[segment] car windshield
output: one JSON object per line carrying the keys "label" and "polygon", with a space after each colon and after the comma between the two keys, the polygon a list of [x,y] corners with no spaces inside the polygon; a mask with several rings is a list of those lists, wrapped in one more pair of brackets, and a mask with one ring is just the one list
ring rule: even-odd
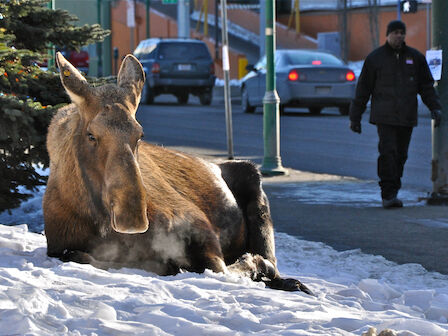
{"label": "car windshield", "polygon": [[285,58],[287,65],[342,65],[344,64],[341,60],[334,56],[330,54],[322,53],[307,51],[295,51],[291,52],[285,52]]}
{"label": "car windshield", "polygon": [[176,60],[180,59],[185,60],[210,59],[210,55],[208,49],[204,44],[194,43],[183,43],[168,43],[160,44],[158,56],[159,59],[168,60]]}

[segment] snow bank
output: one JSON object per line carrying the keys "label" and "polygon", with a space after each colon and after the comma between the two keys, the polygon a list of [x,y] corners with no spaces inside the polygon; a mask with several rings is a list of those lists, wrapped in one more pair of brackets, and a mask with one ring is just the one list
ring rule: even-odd
{"label": "snow bank", "polygon": [[163,278],[140,270],[126,269],[107,271],[96,269],[89,265],[62,262],[46,256],[46,243],[44,235],[29,232],[27,225],[11,226],[0,225],[0,335],[115,335],[119,334],[172,335],[337,335],[360,335],[372,326],[380,331],[387,328],[394,329],[399,336],[420,335],[448,335],[448,276],[427,272],[419,265],[397,265],[382,258],[363,254],[359,250],[338,252],[323,244],[299,240],[285,234],[276,234],[279,268],[283,275],[299,278],[315,292],[317,298],[301,293],[293,293],[270,290],[262,284],[232,275],[215,274],[209,271],[204,274],[184,273]]}

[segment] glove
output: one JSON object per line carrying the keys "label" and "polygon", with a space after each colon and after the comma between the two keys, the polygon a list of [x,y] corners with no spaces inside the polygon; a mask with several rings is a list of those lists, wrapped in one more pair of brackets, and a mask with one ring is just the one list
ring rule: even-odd
{"label": "glove", "polygon": [[431,112],[431,117],[434,121],[434,127],[438,127],[440,124],[442,115],[440,110],[434,110],[432,111]]}
{"label": "glove", "polygon": [[361,123],[358,121],[351,121],[350,124],[350,128],[353,132],[361,134]]}

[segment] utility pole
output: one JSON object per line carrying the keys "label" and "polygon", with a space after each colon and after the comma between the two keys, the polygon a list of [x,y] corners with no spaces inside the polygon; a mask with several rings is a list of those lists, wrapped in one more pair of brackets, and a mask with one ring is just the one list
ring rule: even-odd
{"label": "utility pole", "polygon": [[150,37],[150,0],[145,0],[146,18],[146,39],[149,39]]}
{"label": "utility pole", "polygon": [[[435,84],[440,97],[442,108],[442,118],[440,126],[434,129],[434,122],[432,122],[432,171],[433,191],[428,201],[428,204],[448,204],[448,109],[448,62],[447,55],[443,55],[442,60],[442,70],[441,79]],[[438,50],[448,50],[448,27],[444,13],[448,12],[448,2],[445,0],[432,0],[432,48]]]}
{"label": "utility pole", "polygon": [[135,47],[135,37],[134,39],[135,33],[135,25],[136,27],[135,18],[135,0],[128,0],[127,7],[127,25],[130,29],[130,50],[132,53]]}
{"label": "utility pole", "polygon": [[226,125],[227,142],[228,152],[228,159],[234,159],[233,148],[233,138],[232,115],[231,103],[230,82],[230,77],[229,70],[230,70],[228,46],[227,17],[227,13],[226,0],[221,0],[221,4],[222,44],[222,66],[224,74],[224,84],[225,107]]}
{"label": "utility pole", "polygon": [[265,21],[266,13],[266,0],[261,0],[259,1],[260,5],[260,9],[259,20],[260,25],[259,42],[259,57],[262,58],[265,54],[265,39],[266,39],[265,35],[266,19]]}
{"label": "utility pole", "polygon": [[[97,46],[96,50],[97,54],[97,71],[96,76],[99,77],[103,76],[102,67],[102,42],[97,42],[96,46]],[[102,8],[102,0],[97,0],[97,21],[99,25],[102,25],[102,18],[101,14]]]}
{"label": "utility pole", "polygon": [[178,0],[178,10],[177,15],[178,21],[177,19],[178,25],[178,37],[181,38],[189,38],[190,36],[190,13],[189,6],[190,0]]}
{"label": "utility pole", "polygon": [[266,25],[265,34],[266,46],[266,64],[267,68],[266,75],[266,91],[263,100],[263,105],[264,109],[263,120],[264,152],[264,156],[261,171],[264,175],[283,175],[288,172],[282,167],[280,155],[280,138],[279,115],[279,106],[280,100],[276,88],[276,82],[274,61],[275,49],[275,37],[276,33],[275,26],[275,0],[266,0]]}
{"label": "utility pole", "polygon": [[340,24],[341,36],[340,40],[341,44],[341,57],[346,63],[348,60],[348,17],[347,0],[342,0],[342,5],[339,1],[339,6],[342,6],[342,12],[340,16],[341,23]]}
{"label": "utility pole", "polygon": [[219,0],[215,0],[215,23],[214,21],[215,29],[215,62],[218,58],[219,60],[219,52],[218,48],[219,42],[218,23],[218,12]]}
{"label": "utility pole", "polygon": [[[55,65],[55,48],[54,44],[51,44],[49,50],[49,54],[51,55],[47,62],[47,67],[49,70],[53,68]],[[49,8],[54,11],[55,9],[55,0],[51,0],[49,4],[48,5]]]}

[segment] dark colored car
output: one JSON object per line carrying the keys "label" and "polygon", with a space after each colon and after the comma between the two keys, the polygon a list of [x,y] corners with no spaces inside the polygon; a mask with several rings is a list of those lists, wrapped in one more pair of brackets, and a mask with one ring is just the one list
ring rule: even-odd
{"label": "dark colored car", "polygon": [[[285,107],[307,107],[312,114],[319,114],[324,107],[338,107],[341,115],[347,115],[349,111],[349,106],[355,92],[356,80],[354,72],[341,60],[333,55],[322,51],[293,49],[295,50],[277,50],[274,57],[277,92],[280,98],[280,112],[284,111]],[[249,73],[241,81],[242,110],[247,113],[252,113],[257,106],[262,106],[266,87],[266,57],[263,57],[257,64],[248,66]]]}
{"label": "dark colored car", "polygon": [[142,64],[146,75],[145,85],[142,94],[141,102],[145,104],[151,104],[156,96],[162,94],[172,94],[176,96],[179,104],[186,104],[190,94],[198,96],[202,105],[210,105],[212,100],[212,92],[215,81],[214,64],[211,56],[206,44],[202,41],[191,39],[169,39],[153,38],[141,41],[135,50],[134,54]]}

